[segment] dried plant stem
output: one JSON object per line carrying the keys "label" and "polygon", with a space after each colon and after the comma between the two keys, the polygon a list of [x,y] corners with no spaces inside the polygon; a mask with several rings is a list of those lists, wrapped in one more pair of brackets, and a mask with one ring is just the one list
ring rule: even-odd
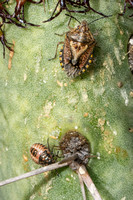
{"label": "dried plant stem", "polygon": [[86,200],[86,196],[85,192],[84,183],[81,175],[77,169],[77,171],[80,183],[82,193],[83,199],[84,200]]}
{"label": "dried plant stem", "polygon": [[18,181],[32,176],[40,174],[44,172],[49,171],[56,169],[61,168],[65,166],[67,166],[71,163],[70,162],[66,162],[62,164],[61,164],[58,162],[41,168],[35,170],[21,175],[16,177],[5,180],[0,182],[0,186],[2,186]]}
{"label": "dried plant stem", "polygon": [[77,169],[78,173],[80,173],[81,176],[83,181],[87,187],[94,199],[95,200],[102,200],[102,199],[97,189],[88,173],[85,166],[83,165],[79,165],[79,168]]}
{"label": "dried plant stem", "polygon": [[49,165],[35,170],[21,175],[16,177],[5,180],[0,182],[0,186],[3,186],[20,180],[36,175],[40,174],[44,172],[49,171],[60,168],[64,167],[69,165],[72,170],[74,166],[79,178],[80,184],[83,197],[83,200],[86,200],[85,190],[84,187],[84,182],[91,194],[94,199],[95,200],[102,200],[98,191],[89,175],[87,171],[85,166],[83,165],[81,165],[74,161],[77,157],[77,154],[75,154],[67,158],[64,158],[62,161]]}
{"label": "dried plant stem", "polygon": [[77,158],[78,158],[78,154],[74,153],[76,154],[73,154],[73,155],[63,159],[58,163],[60,164],[73,161],[74,160]]}

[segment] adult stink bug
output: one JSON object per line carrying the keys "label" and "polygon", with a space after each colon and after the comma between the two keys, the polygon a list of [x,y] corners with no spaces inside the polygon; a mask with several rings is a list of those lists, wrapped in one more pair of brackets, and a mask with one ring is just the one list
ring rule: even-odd
{"label": "adult stink bug", "polygon": [[49,147],[48,149],[45,145],[38,143],[36,143],[32,145],[30,149],[30,154],[33,161],[38,164],[45,166],[51,164],[55,162],[53,153],[51,151],[50,153]]}
{"label": "adult stink bug", "polygon": [[133,36],[132,34],[129,40],[128,47],[128,58],[130,66],[131,73],[133,74]]}
{"label": "adult stink bug", "polygon": [[93,58],[93,50],[96,44],[95,40],[92,34],[89,29],[88,25],[86,21],[82,21],[80,25],[66,33],[65,40],[63,47],[61,48],[60,55],[60,64],[63,70],[65,70],[68,76],[73,77],[75,77],[86,71],[89,67],[92,62]]}

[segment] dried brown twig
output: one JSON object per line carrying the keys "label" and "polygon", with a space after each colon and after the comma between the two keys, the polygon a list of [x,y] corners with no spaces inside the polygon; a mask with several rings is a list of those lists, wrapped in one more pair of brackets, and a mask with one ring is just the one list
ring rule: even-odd
{"label": "dried brown twig", "polygon": [[87,187],[94,199],[95,200],[102,200],[102,199],[97,189],[88,173],[88,171],[87,171],[85,166],[83,165],[79,165],[77,162],[76,164],[77,168],[76,173],[77,171],[78,175],[79,173],[83,181]]}
{"label": "dried brown twig", "polygon": [[0,182],[0,186],[3,186],[17,181],[33,176],[40,174],[44,172],[49,171],[60,168],[67,166],[71,163],[70,162],[62,163],[64,164],[59,164],[59,162],[43,167],[29,172],[16,177],[5,180]]}

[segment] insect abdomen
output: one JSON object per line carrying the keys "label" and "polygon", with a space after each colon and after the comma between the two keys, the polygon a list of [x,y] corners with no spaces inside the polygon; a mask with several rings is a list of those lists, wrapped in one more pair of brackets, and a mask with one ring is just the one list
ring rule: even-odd
{"label": "insect abdomen", "polygon": [[30,149],[30,154],[33,161],[38,164],[43,165],[48,165],[54,163],[53,155],[45,145],[39,143],[35,143],[35,145],[34,143]]}

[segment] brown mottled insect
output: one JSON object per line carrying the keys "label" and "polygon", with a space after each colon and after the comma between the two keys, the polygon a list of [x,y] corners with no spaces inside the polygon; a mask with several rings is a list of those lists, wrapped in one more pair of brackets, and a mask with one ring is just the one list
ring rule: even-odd
{"label": "brown mottled insect", "polygon": [[[74,0],[76,1],[70,0],[58,0],[58,1],[53,12],[51,16],[48,20],[42,22],[45,22],[43,23],[48,22],[52,20],[58,16],[59,16],[62,11],[65,10],[69,12],[70,13],[85,13],[90,11],[91,10],[96,13],[105,17],[109,17],[108,16],[102,13],[97,11],[90,6],[90,2],[89,1],[91,0]],[[74,7],[72,8],[79,7],[79,8],[82,7],[84,8],[84,10],[71,10],[67,7],[70,5]],[[60,7],[58,12],[56,13],[58,6]]]}
{"label": "brown mottled insect", "polygon": [[76,156],[75,161],[79,163],[80,164],[84,164],[85,166],[88,162],[90,156],[91,158],[90,151],[90,144],[85,137],[78,132],[76,131],[70,131],[66,133],[60,142],[60,149],[61,149],[63,154],[66,159],[68,159],[73,155],[77,155],[77,158]]}
{"label": "brown mottled insect", "polygon": [[11,16],[15,18],[21,23],[27,24],[33,26],[38,26],[40,25],[36,25],[31,23],[26,22],[26,20],[24,18],[24,5],[27,1],[28,2],[35,4],[38,4],[42,2],[42,0],[41,0],[38,2],[31,0],[16,0],[16,5],[14,14]]}
{"label": "brown mottled insect", "polygon": [[128,47],[128,58],[130,66],[131,73],[133,74],[133,36],[132,34],[129,40]]}
{"label": "brown mottled insect", "polygon": [[82,21],[80,25],[66,33],[65,40],[63,47],[61,48],[60,55],[60,64],[62,68],[62,70],[65,70],[68,76],[73,77],[75,77],[86,71],[89,67],[92,62],[93,58],[93,50],[96,44],[95,40],[92,34],[89,29],[88,25],[86,21]]}
{"label": "brown mottled insect", "polygon": [[11,43],[8,43],[5,37],[4,33],[0,27],[0,42],[2,43],[3,47],[3,58],[5,58],[5,47],[9,49],[11,51],[13,51],[11,47],[8,45],[11,45]]}
{"label": "brown mottled insect", "polygon": [[48,148],[44,145],[39,143],[35,143],[35,145],[34,143],[30,149],[30,154],[33,161],[38,164],[45,166],[51,164],[55,162],[53,153],[51,152],[50,152],[49,148]]}
{"label": "brown mottled insect", "polygon": [[[120,15],[124,15],[126,11],[127,2],[128,3],[131,5],[127,8],[133,8],[133,0],[125,0],[124,4],[124,8],[123,13],[118,14]],[[133,14],[129,16],[129,17],[133,17]]]}

